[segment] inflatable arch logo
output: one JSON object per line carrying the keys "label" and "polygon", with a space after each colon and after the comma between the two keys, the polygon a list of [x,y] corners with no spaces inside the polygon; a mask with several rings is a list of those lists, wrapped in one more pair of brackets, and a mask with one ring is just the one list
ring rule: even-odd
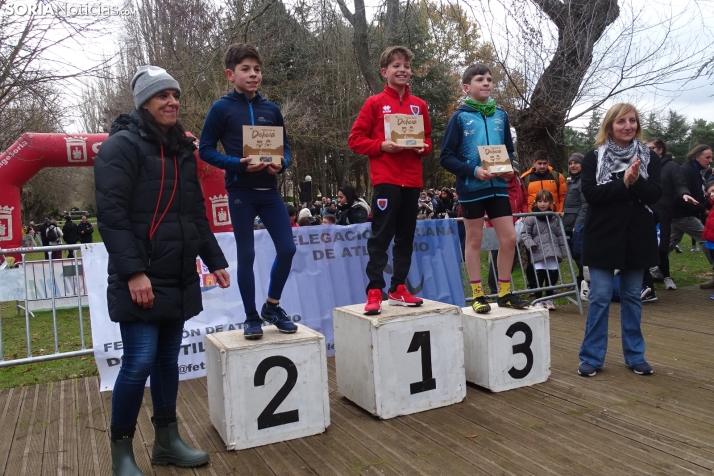
{"label": "inflatable arch logo", "polygon": [[[105,133],[95,134],[63,134],[26,132],[0,155],[0,249],[6,250],[21,247],[22,238],[21,234],[22,226],[20,194],[21,187],[42,169],[48,167],[67,167],[92,166],[103,141],[109,136]],[[233,231],[227,212],[227,193],[224,187],[224,172],[201,161],[196,153],[199,177],[205,199],[204,203],[209,223],[213,232]]]}

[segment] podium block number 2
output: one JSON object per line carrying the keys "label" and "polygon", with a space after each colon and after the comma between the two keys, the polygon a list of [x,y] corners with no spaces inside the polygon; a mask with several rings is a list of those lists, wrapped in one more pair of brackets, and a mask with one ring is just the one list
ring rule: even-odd
{"label": "podium block number 2", "polygon": [[430,334],[429,330],[421,332],[415,332],[408,349],[407,353],[415,352],[421,349],[422,381],[416,382],[410,384],[410,394],[414,394],[436,389],[436,382],[432,375],[432,366],[431,353]]}
{"label": "podium block number 2", "polygon": [[516,322],[509,327],[506,333],[507,336],[511,338],[518,332],[523,332],[525,336],[525,342],[518,344],[514,344],[512,347],[514,355],[520,353],[526,356],[526,365],[520,370],[515,368],[515,366],[508,370],[508,374],[515,379],[523,379],[530,373],[534,362],[533,353],[530,347],[533,339],[533,334],[531,329],[525,322]]}
{"label": "podium block number 2", "polygon": [[261,361],[256,370],[254,377],[254,385],[256,387],[265,385],[265,379],[269,370],[275,367],[280,367],[286,370],[287,374],[287,378],[284,384],[260,414],[257,419],[258,427],[259,430],[296,422],[299,422],[299,413],[297,409],[279,413],[274,412],[281,404],[289,394],[296,384],[298,376],[298,371],[296,365],[289,358],[282,356],[272,356]]}

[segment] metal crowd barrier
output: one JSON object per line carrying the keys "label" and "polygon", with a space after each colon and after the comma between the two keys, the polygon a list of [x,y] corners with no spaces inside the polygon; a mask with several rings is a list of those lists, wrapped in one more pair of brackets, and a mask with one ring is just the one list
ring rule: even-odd
{"label": "metal crowd barrier", "polygon": [[[86,347],[84,328],[85,313],[83,307],[88,302],[81,259],[77,255],[76,251],[82,249],[84,244],[68,245],[0,250],[3,255],[19,255],[21,260],[12,267],[4,265],[0,272],[0,302],[15,301],[19,317],[24,311],[27,352],[25,358],[9,360],[5,360],[3,352],[2,321],[2,312],[0,308],[0,368],[72,357],[93,355],[93,349]],[[562,297],[577,305],[582,315],[583,310],[577,286],[575,270],[569,246],[566,244],[567,255],[564,259],[569,270],[569,275],[558,270],[558,282],[551,282],[549,276],[547,286],[532,288],[528,287],[525,269],[522,265],[521,251],[517,245],[515,261],[521,272],[521,279],[516,281],[511,274],[512,291],[516,294],[527,294],[551,290],[555,291],[554,295],[540,298],[532,302],[536,302]],[[53,323],[54,353],[34,356],[31,342],[33,310],[51,310]],[[61,352],[57,327],[57,309],[76,307],[81,350]],[[481,251],[498,251],[498,241],[493,228],[485,228]],[[561,233],[565,236],[562,218],[555,212],[515,214],[516,217],[537,216],[545,216],[546,220],[557,220]],[[51,251],[75,250],[74,258],[57,260],[52,258]],[[26,259],[26,253],[47,252],[50,259],[39,261],[30,261]],[[489,264],[497,277],[494,261]],[[542,243],[545,237],[537,236],[536,241]],[[532,251],[528,249],[530,262],[533,263]],[[488,294],[490,298],[495,298],[497,294]],[[473,297],[468,297],[467,302],[473,301]],[[553,238],[549,227],[549,239]],[[518,242],[522,241],[519,233]],[[457,217],[456,222],[463,220]]]}
{"label": "metal crowd barrier", "polygon": [[[566,247],[567,256],[563,258],[570,273],[563,273],[559,264],[558,269],[558,278],[556,282],[552,282],[549,275],[547,279],[547,286],[529,288],[520,248],[516,246],[515,262],[521,273],[521,279],[517,282],[513,278],[513,272],[511,276],[512,293],[517,294],[529,294],[554,290],[553,296],[545,296],[533,300],[532,303],[563,297],[578,306],[579,312],[583,315],[583,309],[580,295],[571,251],[566,239]],[[499,245],[494,228],[484,228],[481,251],[498,251]],[[554,212],[534,212],[513,214],[517,218],[532,216],[544,216],[550,226],[551,219],[556,221],[565,240],[566,235],[561,216]],[[496,263],[489,258],[489,267],[497,278]],[[543,241],[547,238],[540,234],[533,239],[542,247]],[[520,233],[521,229],[517,225],[517,243],[522,241]],[[554,237],[549,225],[548,230],[548,239],[553,241]],[[530,263],[533,264],[533,251],[528,249]],[[497,293],[487,294],[488,298],[496,298]],[[469,296],[466,300],[473,303],[473,297]],[[486,284],[486,279],[482,275],[482,283]],[[457,222],[463,220],[462,218],[455,218]]]}
{"label": "metal crowd barrier", "polygon": [[[84,328],[85,313],[82,307],[88,303],[82,263],[76,252],[85,245],[76,244],[41,247],[6,249],[0,250],[5,258],[5,263],[9,263],[9,255],[19,255],[20,259],[11,266],[4,266],[0,271],[0,302],[15,301],[19,317],[24,311],[27,353],[26,358],[5,360],[3,348],[2,317],[0,308],[0,368],[24,364],[42,362],[64,358],[93,355],[93,349],[86,347]],[[53,323],[54,353],[34,356],[31,342],[33,310],[51,310]],[[81,350],[60,351],[57,323],[57,309],[76,307]],[[26,259],[27,253],[47,252],[50,259],[39,261],[30,261]],[[52,252],[62,251],[75,250],[74,258],[64,259],[52,259]]]}

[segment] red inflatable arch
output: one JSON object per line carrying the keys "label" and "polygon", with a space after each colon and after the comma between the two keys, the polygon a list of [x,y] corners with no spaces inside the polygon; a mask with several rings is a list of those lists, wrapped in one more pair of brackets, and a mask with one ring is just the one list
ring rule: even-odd
{"label": "red inflatable arch", "polygon": [[[93,166],[95,158],[102,142],[107,138],[109,134],[54,134],[29,132],[22,135],[16,142],[0,155],[0,248],[5,250],[22,247],[22,230],[20,188],[44,167],[64,167]],[[205,199],[208,218],[213,232],[232,231],[227,202],[227,193],[224,187],[224,172],[201,161],[196,153],[199,168],[198,173]]]}

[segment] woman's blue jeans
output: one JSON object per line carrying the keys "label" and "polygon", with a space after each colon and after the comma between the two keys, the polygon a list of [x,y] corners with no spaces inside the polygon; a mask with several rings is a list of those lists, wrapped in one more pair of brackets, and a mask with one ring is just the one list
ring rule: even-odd
{"label": "woman's blue jeans", "polygon": [[121,366],[113,391],[111,425],[118,428],[133,428],[136,424],[144,393],[147,377],[151,377],[150,389],[154,411],[176,406],[178,387],[178,356],[182,340],[184,320],[179,319],[162,322],[121,322],[120,327],[123,344],[123,354]]}
{"label": "woman's blue jeans", "polygon": [[[597,368],[603,368],[608,342],[608,323],[610,302],[612,298],[614,270],[590,267],[590,287],[589,304],[584,339],[579,353],[580,361],[592,365]],[[643,270],[620,270],[621,337],[625,364],[630,367],[646,362],[644,356],[645,344],[641,329],[642,304],[641,297]]]}

